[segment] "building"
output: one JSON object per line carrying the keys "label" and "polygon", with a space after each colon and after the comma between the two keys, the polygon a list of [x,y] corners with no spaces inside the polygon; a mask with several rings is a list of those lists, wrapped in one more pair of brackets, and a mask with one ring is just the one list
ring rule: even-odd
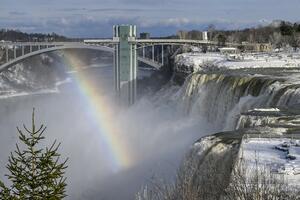
{"label": "building", "polygon": [[142,33],[140,33],[140,39],[150,39],[150,33],[144,32]]}
{"label": "building", "polygon": [[206,41],[208,41],[208,33],[209,32],[205,31],[203,32],[202,33],[202,39]]}
{"label": "building", "polygon": [[239,48],[242,50],[240,51],[251,52],[271,52],[273,49],[271,43],[256,43],[242,42],[242,43]]}
{"label": "building", "polygon": [[186,31],[181,30],[177,31],[177,34],[176,34],[179,39],[187,39],[188,32]]}
{"label": "building", "polygon": [[182,39],[188,39],[199,40],[203,40],[208,41],[208,33],[207,31],[203,31],[203,32],[195,30],[190,31],[186,31],[180,30],[178,32],[177,30],[176,36],[177,34],[177,38]]}
{"label": "building", "polygon": [[254,44],[254,51],[259,52],[268,52],[272,51],[272,45],[269,43],[258,43]]}

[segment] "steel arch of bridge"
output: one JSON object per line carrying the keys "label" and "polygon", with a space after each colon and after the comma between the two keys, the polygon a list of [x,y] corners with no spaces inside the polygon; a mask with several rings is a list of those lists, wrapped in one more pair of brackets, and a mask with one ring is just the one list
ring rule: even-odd
{"label": "steel arch of bridge", "polygon": [[[0,66],[0,72],[1,72],[13,66],[18,63],[23,61],[28,58],[36,56],[42,54],[56,51],[68,49],[89,49],[103,51],[107,52],[114,53],[114,49],[106,46],[94,46],[82,44],[77,43],[79,44],[68,44],[66,45],[60,44],[60,46],[53,46],[48,44],[48,46],[52,46],[50,47],[41,49],[27,53],[22,53],[22,55],[20,56],[14,56],[14,59],[11,60],[7,59],[8,61]],[[29,44],[23,43],[22,42],[22,47],[24,47],[28,45]],[[10,45],[14,45],[12,42]],[[32,44],[31,44],[29,45],[36,46]],[[21,44],[17,45],[15,46],[21,46],[19,45]]]}

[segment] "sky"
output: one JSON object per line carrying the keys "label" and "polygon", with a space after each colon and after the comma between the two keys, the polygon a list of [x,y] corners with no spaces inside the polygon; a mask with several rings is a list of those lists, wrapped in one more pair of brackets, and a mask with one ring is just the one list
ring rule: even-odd
{"label": "sky", "polygon": [[112,37],[112,26],[115,24],[136,24],[139,32],[150,32],[152,36],[163,36],[175,34],[177,30],[205,30],[210,24],[214,24],[218,29],[232,29],[250,27],[267,24],[279,19],[295,22],[300,21],[300,0],[194,0],[0,0],[0,28],[18,29],[27,32],[58,33],[70,37],[99,38],[108,37]]}

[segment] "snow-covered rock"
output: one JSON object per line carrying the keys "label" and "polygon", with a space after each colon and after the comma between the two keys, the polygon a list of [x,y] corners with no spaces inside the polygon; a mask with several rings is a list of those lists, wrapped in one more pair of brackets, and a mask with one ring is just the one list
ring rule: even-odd
{"label": "snow-covered rock", "polygon": [[295,145],[297,141],[296,139],[284,138],[252,138],[243,141],[241,145],[241,155],[246,162],[248,167],[254,167],[258,162],[258,165],[263,167],[265,166],[269,167],[271,172],[281,174],[287,179],[289,183],[295,186],[300,186],[300,151],[300,147]]}
{"label": "snow-covered rock", "polygon": [[242,54],[237,55],[241,59],[235,60],[231,60],[225,55],[218,53],[206,53],[193,52],[189,53],[185,53],[177,55],[175,59],[175,71],[190,73],[200,71],[204,69],[207,70],[218,70],[231,69],[252,68],[300,68],[300,53],[289,54],[291,53],[269,53],[271,54],[260,53],[252,54],[254,53]]}

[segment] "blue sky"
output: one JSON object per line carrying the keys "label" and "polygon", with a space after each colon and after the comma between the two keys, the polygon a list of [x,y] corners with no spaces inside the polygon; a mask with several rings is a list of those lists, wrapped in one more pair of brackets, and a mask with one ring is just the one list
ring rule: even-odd
{"label": "blue sky", "polygon": [[197,29],[201,30],[206,29],[209,24],[214,24],[219,28],[227,29],[249,27],[269,23],[274,20],[279,19],[288,20],[293,22],[300,21],[300,0],[195,0],[0,0],[0,28],[10,28],[17,29],[28,32],[54,32],[73,37],[110,37],[112,34],[112,24],[136,24],[140,32],[146,31],[156,36],[175,34],[177,30],[182,29],[186,30],[191,29]]}

